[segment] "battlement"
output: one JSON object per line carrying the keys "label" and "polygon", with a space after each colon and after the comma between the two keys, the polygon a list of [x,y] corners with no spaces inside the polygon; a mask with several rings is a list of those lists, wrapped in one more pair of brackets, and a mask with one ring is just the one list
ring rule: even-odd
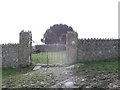
{"label": "battlement", "polygon": [[89,40],[92,41],[90,40],[99,41],[109,41],[110,40],[117,41],[119,39],[107,38],[82,38],[78,40],[89,41]]}
{"label": "battlement", "polygon": [[19,33],[31,33],[31,31],[27,30],[29,31],[23,30]]}
{"label": "battlement", "polygon": [[86,38],[88,39],[78,39],[77,51],[78,53],[77,58],[78,56],[79,61],[91,61],[102,60],[110,58],[118,57],[118,51],[119,53],[118,49],[118,45],[119,39],[106,38],[100,39],[102,38],[90,38],[92,39]]}
{"label": "battlement", "polygon": [[3,46],[16,46],[20,44],[18,43],[10,43],[6,44],[0,44]]}
{"label": "battlement", "polygon": [[20,39],[19,43],[15,43],[1,44],[0,47],[1,47],[0,49],[2,52],[1,51],[0,55],[2,59],[2,67],[20,67],[18,66],[24,67],[30,64],[31,62],[30,58],[31,54],[32,40],[32,35],[31,31],[27,30],[29,31],[25,31],[23,29],[20,33]]}

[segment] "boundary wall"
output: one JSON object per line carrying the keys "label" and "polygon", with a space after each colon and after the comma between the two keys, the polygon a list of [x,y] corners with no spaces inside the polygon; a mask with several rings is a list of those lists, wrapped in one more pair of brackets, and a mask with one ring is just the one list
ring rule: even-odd
{"label": "boundary wall", "polygon": [[45,51],[49,52],[53,52],[64,51],[66,50],[66,45],[64,44],[47,44],[43,45],[35,45],[35,49],[33,51],[34,54],[34,51],[38,51],[39,49],[39,52],[47,52]]}
{"label": "boundary wall", "polygon": [[67,47],[66,45],[67,51],[67,64],[70,65],[72,64],[81,62],[86,61],[96,61],[108,59],[112,58],[116,58],[120,57],[120,39],[100,39],[102,38],[98,39],[99,38],[95,39],[97,38],[92,39],[94,38],[88,39],[90,38],[86,39],[78,39],[77,34],[77,32],[68,32],[66,35],[66,43]]}
{"label": "boundary wall", "polygon": [[77,55],[78,61],[95,61],[107,59],[111,58],[115,58],[118,57],[118,39],[79,39],[78,42],[77,51]]}
{"label": "boundary wall", "polygon": [[31,54],[32,40],[32,35],[31,31],[25,32],[27,31],[21,31],[19,35],[20,35],[20,39],[18,44],[4,44],[0,45],[0,61],[2,61],[2,67],[10,67],[14,68],[19,67],[23,67],[27,66],[31,64]]}
{"label": "boundary wall", "polygon": [[2,45],[0,43],[0,90],[2,89]]}

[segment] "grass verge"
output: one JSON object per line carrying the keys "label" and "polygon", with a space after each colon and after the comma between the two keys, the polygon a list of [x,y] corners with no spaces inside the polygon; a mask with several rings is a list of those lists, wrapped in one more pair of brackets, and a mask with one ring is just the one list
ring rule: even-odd
{"label": "grass verge", "polygon": [[14,88],[12,87],[17,88],[40,88],[49,86],[53,81],[53,79],[51,78],[54,78],[48,75],[43,74],[38,72],[39,73],[29,73],[21,75],[11,76],[4,79],[3,79],[2,83],[2,87],[4,88],[8,87],[6,88]]}
{"label": "grass verge", "polygon": [[32,70],[34,66],[32,65],[30,65],[30,66],[22,68],[3,68],[2,71],[2,78],[7,78],[5,77],[13,76],[26,73]]}
{"label": "grass verge", "polygon": [[120,60],[120,58],[116,58],[112,59],[108,59],[100,61],[88,61],[82,62],[76,65],[76,67],[75,67],[77,70],[80,69],[80,71],[84,71],[92,73],[104,73],[102,72],[107,73],[118,73],[118,60]]}

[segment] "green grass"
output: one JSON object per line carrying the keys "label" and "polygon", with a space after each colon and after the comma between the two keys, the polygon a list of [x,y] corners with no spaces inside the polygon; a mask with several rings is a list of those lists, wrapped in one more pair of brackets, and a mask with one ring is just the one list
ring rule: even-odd
{"label": "green grass", "polygon": [[109,72],[114,73],[118,72],[118,60],[120,60],[120,58],[118,59],[119,58],[116,58],[112,59],[108,59],[100,61],[89,61],[81,62],[80,65],[82,64],[83,65],[78,68],[81,69],[79,68],[83,69],[83,72],[85,70],[90,72],[99,73],[104,72],[108,73]]}
{"label": "green grass", "polygon": [[31,74],[33,75],[27,74],[29,75],[20,75],[8,77],[4,79],[3,78],[2,84],[3,82],[2,86],[4,87],[5,85],[7,88],[10,87],[18,86],[22,88],[38,88],[45,87],[49,85],[51,85],[49,84],[53,82],[52,77],[48,76],[50,75],[45,75],[41,73],[37,72],[39,73]]}
{"label": "green grass", "polygon": [[[43,75],[43,74],[38,72],[38,73],[31,75],[21,75],[26,73],[32,71],[33,68],[35,63],[39,62],[42,63],[47,63],[46,58],[47,60],[46,53],[40,53],[39,55],[37,54],[33,54],[32,57],[32,62],[33,64],[31,66],[23,68],[3,68],[2,71],[3,82],[2,80],[3,87],[5,84],[5,86],[10,87],[20,85],[20,87],[28,87],[37,88],[49,86],[50,83],[54,82],[53,79],[53,77],[51,77],[48,75]],[[118,59],[119,58],[115,58],[113,59],[108,59],[100,61],[90,61],[92,62],[88,61],[82,62],[78,64],[76,64],[74,69],[76,69],[73,71],[78,70],[79,70],[79,75],[83,74],[87,74],[88,75],[93,76],[97,74],[104,73],[118,73],[118,60],[120,60],[120,58]],[[66,58],[66,53],[64,52],[49,52],[48,54],[49,64],[52,63],[52,64],[55,63],[63,63]],[[41,83],[42,81],[46,83]],[[37,60],[39,61],[36,61]],[[35,83],[37,84],[34,84]]]}
{"label": "green grass", "polygon": [[[84,65],[81,67],[80,65],[80,70],[82,67],[82,69],[92,72],[92,71],[95,72],[117,72],[118,70],[118,59],[106,59],[108,60],[96,61],[90,61],[92,62],[88,61],[83,62],[79,63]],[[43,52],[44,53],[36,54],[32,54],[32,62],[33,64],[31,66],[23,68],[3,68],[2,71],[2,76],[3,78],[11,76],[13,76],[26,73],[27,72],[31,71],[34,66],[34,64],[39,63],[37,62],[47,64],[47,53]],[[60,64],[65,63],[66,57],[66,52],[49,52],[48,55],[48,61],[49,59],[48,63],[51,64],[57,64],[55,63],[59,64],[58,63]],[[120,61],[120,58],[119,59]]]}
{"label": "green grass", "polygon": [[[32,54],[32,65],[28,66],[30,67],[20,68],[3,68],[2,71],[2,77],[5,78],[11,76],[13,76],[26,73],[32,70],[34,66],[34,64],[38,63],[39,62],[40,63],[47,64],[47,57],[47,53],[43,52],[39,54]],[[66,52],[62,51],[64,52],[50,52],[48,53],[48,57],[49,63],[48,61],[49,64],[53,64],[60,63],[61,64],[65,62],[66,58]]]}
{"label": "green grass", "polygon": [[7,78],[5,77],[13,76],[26,73],[32,70],[33,66],[32,64],[31,66],[23,68],[3,68],[2,71],[2,78]]}
{"label": "green grass", "polygon": [[[43,63],[43,64],[47,64],[47,62],[48,62],[48,64],[62,64],[65,63],[65,60],[66,60],[66,52],[65,51],[62,51],[62,52],[48,52],[48,53],[47,52],[42,52],[38,54],[32,54],[32,62],[33,62],[33,64],[36,64],[36,63]],[[48,61],[47,61],[48,60]]]}

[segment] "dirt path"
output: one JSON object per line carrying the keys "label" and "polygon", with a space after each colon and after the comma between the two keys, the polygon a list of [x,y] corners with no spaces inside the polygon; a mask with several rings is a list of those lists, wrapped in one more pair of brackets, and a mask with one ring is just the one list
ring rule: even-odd
{"label": "dirt path", "polygon": [[54,79],[54,84],[53,84],[50,86],[48,87],[55,88],[64,88],[65,86],[63,85],[67,82],[73,82],[75,85],[75,78],[76,80],[77,76],[73,75],[73,73],[71,69],[72,67],[73,69],[73,66],[67,67],[61,66],[63,67],[59,66],[55,66],[57,67],[51,67],[47,68],[45,67],[41,67],[41,68],[37,70],[37,72],[41,72],[41,73],[53,75]]}
{"label": "dirt path", "polygon": [[[25,87],[30,88],[42,88],[40,87],[47,88],[105,88],[116,89],[120,88],[118,85],[118,73],[108,73],[94,74],[90,74],[91,72],[86,71],[81,68],[78,70],[74,69],[75,65],[70,65],[72,66],[64,67],[66,66],[61,66],[47,67],[37,66],[36,70],[34,70],[25,74],[24,74],[17,76],[13,77],[9,77],[5,79],[4,78],[3,87],[6,88],[21,88]],[[81,72],[83,73],[80,73]]]}
{"label": "dirt path", "polygon": [[109,88],[113,89],[120,88],[119,86],[118,88],[118,76],[117,72],[116,74],[109,73],[105,74],[101,74],[103,73],[96,75],[98,74],[90,76],[88,72],[80,70],[85,73],[83,74],[76,74],[74,69],[74,65],[70,65],[72,66],[64,67],[58,67],[60,66],[56,67],[42,68],[41,67],[38,71],[37,69],[37,72],[41,72],[45,74],[47,73],[48,75],[48,73],[54,77],[54,83],[53,83],[48,87],[51,88],[79,88],[77,87],[86,88]]}
{"label": "dirt path", "polygon": [[72,71],[74,67],[74,65],[70,65],[72,66],[64,67],[66,66],[62,66],[48,67],[49,68],[45,67],[40,67],[40,69],[38,65],[37,68],[39,68],[35,71],[34,72],[34,73],[37,72],[44,74],[49,74],[50,76],[54,77],[54,83],[53,83],[48,87],[51,88],[59,88],[72,87],[73,88],[78,86],[79,85],[75,82],[78,80],[83,81],[84,79],[84,77],[82,76],[78,77],[77,75],[73,74],[73,71]]}

